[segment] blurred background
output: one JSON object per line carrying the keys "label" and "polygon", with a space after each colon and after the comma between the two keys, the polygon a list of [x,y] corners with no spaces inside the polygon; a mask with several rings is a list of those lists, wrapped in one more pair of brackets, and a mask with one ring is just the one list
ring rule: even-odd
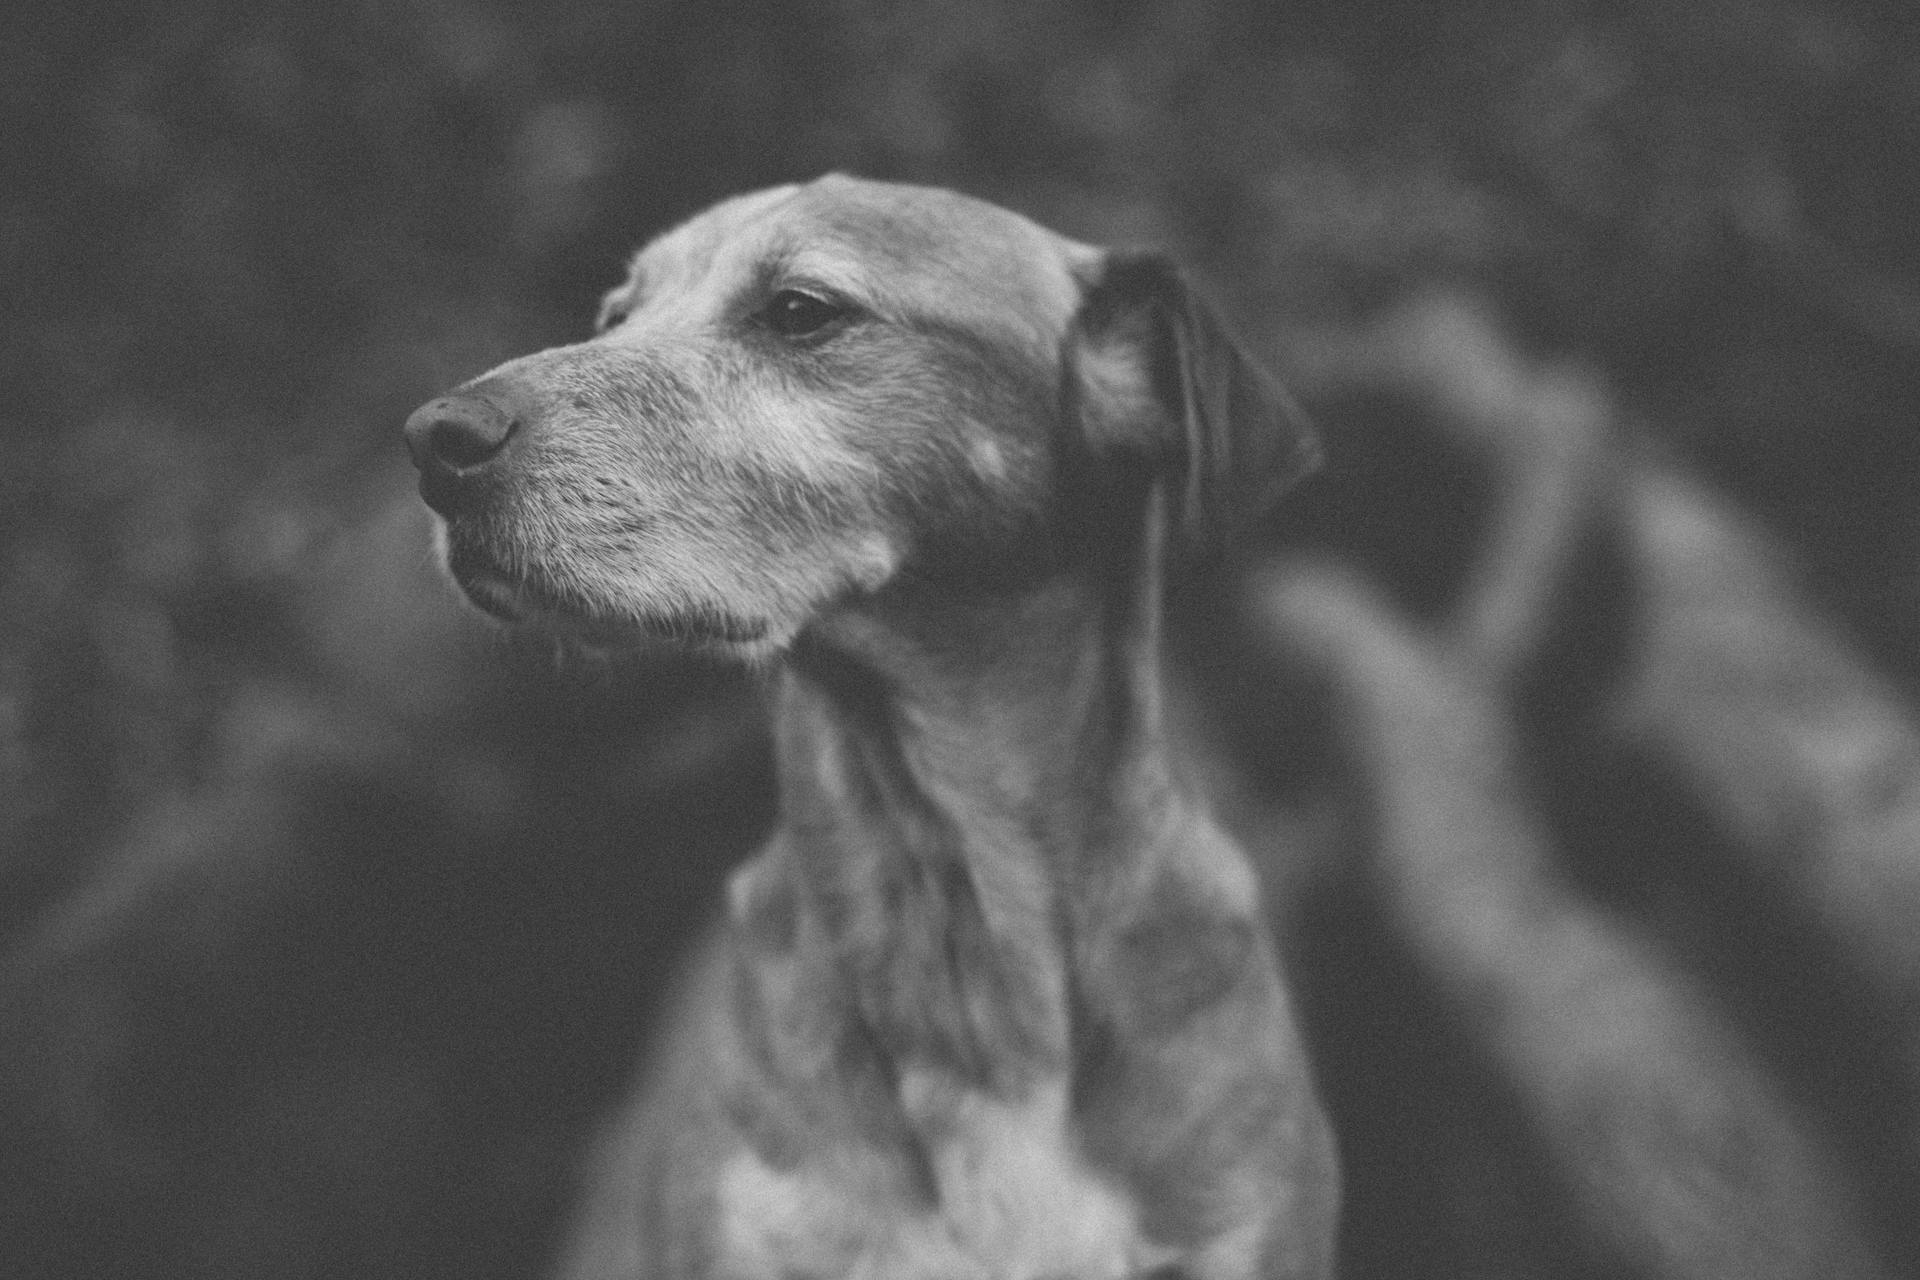
{"label": "blurred background", "polygon": [[1089,241],[1162,245],[1183,257],[1322,424],[1332,460],[1229,575],[1182,600],[1189,700],[1232,816],[1260,858],[1349,1165],[1345,1274],[1361,1277],[1920,1275],[1920,430],[1920,23],[1900,0],[1183,3],[653,0],[24,3],[0,43],[0,369],[0,1236],[6,1277],[501,1277],[540,1274],[558,1255],[595,1132],[617,1111],[675,959],[772,810],[754,692],[732,673],[657,654],[590,664],[480,624],[441,585],[397,429],[413,405],[513,354],[580,338],[634,244],[722,195],[835,169],[963,187]]}

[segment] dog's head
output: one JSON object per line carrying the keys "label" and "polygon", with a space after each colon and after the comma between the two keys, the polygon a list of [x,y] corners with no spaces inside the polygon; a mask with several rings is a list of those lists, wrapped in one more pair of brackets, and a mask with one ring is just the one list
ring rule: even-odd
{"label": "dog's head", "polygon": [[945,191],[833,177],[726,200],[646,246],[604,304],[596,337],[511,361],[416,411],[405,429],[426,501],[444,518],[447,565],[470,598],[491,613],[604,640],[663,633],[751,658],[777,652],[832,603],[904,579],[1031,569],[1070,543],[1058,525],[1164,479],[1184,543],[1209,542],[1311,464],[1312,439],[1285,397],[1247,360],[1178,273],[1158,257],[1114,254],[1066,239],[1002,208]]}

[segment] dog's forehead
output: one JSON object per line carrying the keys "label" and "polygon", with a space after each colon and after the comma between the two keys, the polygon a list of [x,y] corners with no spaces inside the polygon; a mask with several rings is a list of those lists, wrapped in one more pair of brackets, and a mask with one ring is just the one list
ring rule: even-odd
{"label": "dog's forehead", "polygon": [[723,255],[736,254],[740,246],[750,241],[754,229],[766,212],[790,199],[800,188],[792,185],[761,190],[720,201],[648,242],[635,254],[634,271],[644,279],[692,278],[709,272]]}
{"label": "dog's forehead", "polygon": [[996,317],[1001,323],[1028,323],[1056,335],[1079,305],[1080,287],[1076,273],[1100,255],[1097,249],[1062,236],[1000,206],[939,188],[877,182],[832,175],[805,185],[773,188],[723,201],[654,240],[636,256],[636,269],[642,278],[731,285],[784,272],[842,288],[870,307],[914,318]]}

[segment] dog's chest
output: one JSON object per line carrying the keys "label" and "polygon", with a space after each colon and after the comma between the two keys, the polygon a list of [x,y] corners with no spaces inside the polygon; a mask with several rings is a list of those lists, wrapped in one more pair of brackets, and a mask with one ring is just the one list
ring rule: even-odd
{"label": "dog's chest", "polygon": [[747,1141],[730,1156],[718,1182],[720,1275],[748,1277],[853,1277],[888,1280],[1121,1280],[1166,1259],[1145,1242],[1133,1195],[1086,1158],[1069,1101],[1071,953],[1061,898],[1057,833],[998,776],[1020,763],[987,761],[969,739],[966,770],[933,767],[930,756],[825,713],[785,721],[781,832],[733,881],[731,909],[741,980],[734,1024],[749,1063],[730,1092],[729,1110]]}
{"label": "dog's chest", "polygon": [[880,1169],[844,1155],[778,1172],[749,1150],[740,1151],[724,1170],[720,1185],[723,1273],[757,1277],[858,1277],[864,1280],[1122,1280],[1165,1259],[1141,1237],[1137,1205],[1086,1165],[1072,1141],[1063,1084],[1045,1085],[1018,1102],[999,1101],[936,1074],[907,1072],[899,1082],[903,1105],[927,1136],[923,1146],[931,1188],[909,1191]]}
{"label": "dog's chest", "polygon": [[[1122,1280],[1155,1259],[1139,1230],[1138,1205],[1083,1157],[1070,1106],[1066,958],[1048,918],[1050,899],[1044,885],[969,874],[957,834],[936,826],[906,831],[892,814],[886,822],[832,824],[836,893],[805,881],[807,852],[789,832],[736,875],[731,902],[742,979],[754,996],[736,1010],[760,1068],[747,1074],[731,1108],[751,1137],[724,1168],[719,1185],[721,1275],[749,1277],[870,1277],[875,1280]],[[964,839],[1018,838],[976,821]]]}

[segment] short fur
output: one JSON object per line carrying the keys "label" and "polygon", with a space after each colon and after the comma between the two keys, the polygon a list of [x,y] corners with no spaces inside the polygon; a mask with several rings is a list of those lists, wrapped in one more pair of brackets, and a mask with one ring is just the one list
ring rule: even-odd
{"label": "short fur", "polygon": [[[1335,1160],[1246,859],[1179,784],[1160,719],[1159,622],[1163,573],[1216,544],[1313,463],[1313,441],[1298,416],[1167,262],[1073,243],[1005,210],[949,192],[831,177],[725,201],[642,249],[591,340],[512,361],[416,413],[407,430],[456,580],[482,608],[605,643],[658,633],[771,666],[782,817],[768,845],[734,875],[725,924],[699,965],[657,1065],[631,1246],[617,1274],[652,1277],[1093,1280],[1326,1276],[1337,1198]],[[830,304],[817,331],[783,332],[775,311],[795,291]]]}

